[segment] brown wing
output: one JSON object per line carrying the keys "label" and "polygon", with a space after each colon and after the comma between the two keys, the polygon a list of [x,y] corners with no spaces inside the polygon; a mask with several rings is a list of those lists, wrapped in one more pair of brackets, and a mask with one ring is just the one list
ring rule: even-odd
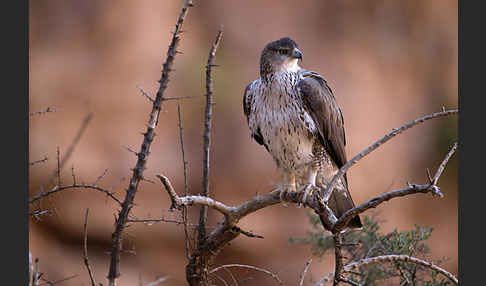
{"label": "brown wing", "polygon": [[[252,98],[253,94],[250,89],[251,89],[251,82],[245,89],[243,99],[243,110],[245,115],[247,119],[247,123],[249,122],[249,118],[251,110]],[[257,129],[255,133],[253,131],[251,134],[252,137],[258,144],[263,145],[268,151],[268,147],[264,142],[264,141],[263,137],[259,128]]]}
{"label": "brown wing", "polygon": [[[303,74],[304,78],[297,83],[297,86],[300,90],[303,102],[317,127],[319,140],[339,168],[346,163],[344,122],[341,111],[334,97],[330,88],[322,77],[316,73],[305,71]],[[348,210],[355,206],[348,189],[347,184],[347,177],[345,173],[344,178],[346,195],[335,191],[328,202],[329,206],[339,218]],[[362,224],[359,216],[355,216],[348,224],[348,227],[355,228],[361,228]],[[323,225],[326,229],[329,224],[325,216],[320,216]]]}
{"label": "brown wing", "polygon": [[319,132],[318,136],[321,143],[326,149],[339,168],[343,166],[346,162],[345,143],[345,138],[344,123],[341,111],[332,93],[332,91],[323,78],[318,74],[313,72],[305,71],[303,74],[304,78],[297,83],[297,88],[300,89],[303,102],[315,123]]}

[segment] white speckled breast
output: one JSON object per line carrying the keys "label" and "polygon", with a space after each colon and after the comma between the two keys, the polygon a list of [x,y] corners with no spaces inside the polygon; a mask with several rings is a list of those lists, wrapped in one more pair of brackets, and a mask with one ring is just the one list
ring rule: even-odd
{"label": "white speckled breast", "polygon": [[261,133],[265,144],[279,167],[290,171],[304,167],[313,161],[313,147],[315,139],[313,133],[316,129],[315,125],[309,114],[305,111],[299,94],[295,87],[299,74],[295,72],[277,72],[269,75],[266,82],[260,78],[252,82],[251,89],[253,93],[251,107],[252,108],[249,119],[249,125],[250,129],[253,134]]}

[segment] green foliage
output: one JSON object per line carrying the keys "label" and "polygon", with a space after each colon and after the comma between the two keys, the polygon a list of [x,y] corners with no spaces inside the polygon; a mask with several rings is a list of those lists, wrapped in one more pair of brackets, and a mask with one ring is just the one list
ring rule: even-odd
{"label": "green foliage", "polygon": [[[349,259],[343,263],[347,264],[365,258],[391,254],[402,255],[407,255],[427,260],[430,250],[425,241],[429,239],[433,230],[433,227],[421,227],[416,224],[412,230],[400,232],[396,230],[386,234],[380,233],[379,221],[374,217],[363,216],[363,228],[359,230],[349,230],[343,234],[343,256]],[[451,285],[451,281],[434,271],[414,263],[398,262],[372,263],[361,266],[358,273],[351,273],[350,278],[361,285],[387,285],[391,283],[395,285],[409,285],[434,286]],[[307,236],[302,238],[289,238],[290,243],[310,245],[313,255],[321,257],[329,250],[333,250],[334,244],[332,236],[329,232],[323,231],[318,216],[308,210],[309,220],[313,228],[307,231]],[[436,265],[442,261],[434,261]]]}

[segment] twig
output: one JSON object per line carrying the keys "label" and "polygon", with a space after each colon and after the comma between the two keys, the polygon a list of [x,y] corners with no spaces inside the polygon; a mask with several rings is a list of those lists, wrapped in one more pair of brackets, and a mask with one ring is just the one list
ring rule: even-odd
{"label": "twig", "polygon": [[[221,27],[213,44],[210,50],[206,67],[206,103],[205,112],[203,144],[203,185],[202,196],[209,196],[210,155],[211,131],[212,112],[213,100],[212,96],[213,92],[212,72],[212,68],[214,64],[214,60],[217,49],[222,38],[222,27]],[[202,206],[200,212],[198,234],[198,245],[203,245],[206,235],[207,206]]]}
{"label": "twig", "polygon": [[[58,166],[55,174],[54,175],[58,177],[58,180],[60,180],[60,172],[64,165],[69,159],[73,153],[74,150],[76,146],[80,140],[86,129],[88,125],[93,117],[93,113],[89,113],[83,120],[81,126],[76,135],[63,157],[62,161],[59,161],[60,154],[59,153],[59,147],[57,148],[58,156]],[[60,181],[57,185],[61,185]]]}
{"label": "twig", "polygon": [[455,143],[452,148],[448,153],[440,165],[433,178],[431,183],[424,185],[419,185],[411,184],[406,188],[401,189],[388,192],[371,199],[363,203],[356,207],[345,212],[333,226],[333,233],[341,231],[353,217],[365,211],[393,198],[400,197],[412,194],[421,193],[431,193],[440,197],[443,197],[443,194],[441,193],[439,188],[436,184],[446,165],[449,160],[457,148],[457,143]]}
{"label": "twig", "polygon": [[32,286],[38,286],[39,284],[39,280],[40,276],[39,271],[39,259],[37,258],[35,258],[34,263],[34,269],[32,277]]}
{"label": "twig", "polygon": [[313,285],[315,286],[322,286],[324,283],[329,281],[331,277],[335,276],[334,275],[334,272],[331,272],[329,273],[325,276],[320,279],[316,284]]}
{"label": "twig", "polygon": [[436,185],[438,180],[442,173],[445,168],[446,165],[451,157],[454,153],[458,146],[458,144],[456,141],[453,146],[440,165],[435,174],[432,180],[431,185]]}
{"label": "twig", "polygon": [[122,203],[119,199],[114,196],[113,193],[109,192],[109,191],[98,186],[93,185],[81,184],[71,184],[73,185],[57,186],[53,187],[51,190],[44,192],[39,193],[38,195],[33,198],[29,200],[29,204],[33,204],[32,203],[41,199],[57,192],[69,189],[74,189],[76,188],[94,190],[99,191],[104,193],[109,197],[121,205]]}
{"label": "twig", "polygon": [[80,275],[76,274],[74,274],[74,275],[54,281],[49,281],[45,279],[41,278],[41,279],[46,282],[38,285],[40,286],[47,285],[51,286],[59,283],[62,282],[72,279]]}
{"label": "twig", "polygon": [[143,174],[149,154],[150,147],[155,135],[154,129],[157,126],[165,91],[169,81],[169,76],[174,61],[178,46],[183,23],[188,11],[189,7],[193,6],[192,0],[187,0],[184,5],[178,18],[168,50],[166,60],[163,66],[161,77],[159,81],[160,85],[155,98],[147,127],[142,144],[138,153],[138,158],[130,180],[128,189],[116,222],[116,226],[112,236],[112,242],[110,254],[111,258],[108,276],[109,286],[116,286],[116,279],[120,276],[119,265],[122,246],[122,235],[131,209],[133,204],[140,180],[143,178]]}
{"label": "twig", "polygon": [[147,94],[139,85],[136,85],[136,88],[139,89],[139,90],[144,97],[146,97],[152,104],[154,101],[154,99]]}
{"label": "twig", "polygon": [[264,238],[264,237],[260,235],[252,233],[253,232],[247,231],[246,231],[236,226],[234,228],[233,226],[233,231],[235,231],[239,232],[244,235],[248,237],[255,238],[265,239]]}
{"label": "twig", "polygon": [[184,222],[170,219],[160,218],[156,218],[158,219],[129,219],[128,218],[127,223],[143,223],[147,224],[163,222],[179,224],[184,224]]}
{"label": "twig", "polygon": [[[185,197],[188,193],[187,172],[187,165],[188,163],[185,158],[185,151],[183,137],[183,131],[181,115],[180,104],[177,105],[178,109],[178,118],[179,136],[181,148],[181,152],[183,165],[184,179],[184,193]],[[189,238],[187,226],[187,208],[184,206],[181,213],[183,222],[184,224],[185,245],[186,253],[186,257],[189,261],[190,260],[191,250],[190,240]]]}
{"label": "twig", "polygon": [[221,281],[222,281],[225,286],[229,286],[227,282],[221,277],[220,276],[215,274],[216,273],[211,273],[211,275],[212,275]]}
{"label": "twig", "polygon": [[29,115],[32,116],[46,114],[44,113],[56,112],[56,109],[49,107],[48,107],[44,110],[38,111],[30,113]]}
{"label": "twig", "polygon": [[194,96],[182,96],[178,97],[164,97],[163,100],[164,101],[176,100],[189,99],[194,98]]}
{"label": "twig", "polygon": [[371,263],[382,262],[394,262],[399,261],[418,264],[438,272],[444,275],[454,283],[458,286],[458,279],[454,275],[440,267],[430,262],[406,255],[382,255],[384,256],[379,256],[368,258],[363,259],[349,264],[343,267],[346,270],[355,269],[367,264]]}
{"label": "twig", "polygon": [[46,156],[43,157],[45,158],[31,162],[29,162],[29,166],[33,166],[33,165],[46,162],[48,159],[48,157]]}
{"label": "twig", "polygon": [[410,128],[418,124],[428,120],[445,116],[456,114],[458,113],[458,109],[438,112],[419,118],[405,124],[398,128],[395,128],[377,141],[361,152],[355,156],[345,164],[344,164],[327,185],[323,195],[322,200],[327,203],[332,194],[334,185],[337,181],[348,169],[354,165],[361,159],[380,146],[392,138]]}
{"label": "twig", "polygon": [[257,267],[249,265],[239,264],[227,264],[215,268],[210,271],[209,273],[211,274],[219,270],[226,268],[235,267],[251,269],[257,271],[262,272],[269,275],[274,279],[281,285],[283,285],[283,283],[277,275],[267,270]]}
{"label": "twig", "polygon": [[301,274],[299,280],[299,284],[297,285],[302,286],[303,286],[304,279],[307,271],[308,271],[308,267],[309,268],[312,261],[312,260],[310,257],[306,262],[304,269]]}
{"label": "twig", "polygon": [[57,166],[56,173],[57,181],[57,185],[60,186],[61,184],[61,176],[60,171],[61,167],[60,162],[60,151],[58,146],[57,148],[57,153],[56,151],[57,157],[56,155],[57,161]]}
{"label": "twig", "polygon": [[152,282],[145,285],[146,286],[154,286],[162,283],[166,281],[169,277],[170,276],[167,276],[160,278]]}
{"label": "twig", "polygon": [[91,267],[89,263],[87,247],[87,227],[89,211],[89,208],[87,208],[86,211],[84,227],[84,238],[83,257],[84,263],[86,267],[91,281],[91,285],[94,286],[96,286],[96,284],[93,273]]}
{"label": "twig", "polygon": [[93,184],[94,185],[96,185],[100,180],[104,178],[104,177],[107,173],[108,169],[105,169],[103,173],[99,176],[98,176],[96,180]]}

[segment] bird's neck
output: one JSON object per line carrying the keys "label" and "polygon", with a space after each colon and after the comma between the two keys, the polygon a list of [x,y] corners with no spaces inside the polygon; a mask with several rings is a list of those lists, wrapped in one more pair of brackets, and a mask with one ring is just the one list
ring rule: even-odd
{"label": "bird's neck", "polygon": [[297,72],[301,70],[301,68],[298,64],[298,59],[292,59],[281,65],[281,67],[280,71],[289,72]]}

